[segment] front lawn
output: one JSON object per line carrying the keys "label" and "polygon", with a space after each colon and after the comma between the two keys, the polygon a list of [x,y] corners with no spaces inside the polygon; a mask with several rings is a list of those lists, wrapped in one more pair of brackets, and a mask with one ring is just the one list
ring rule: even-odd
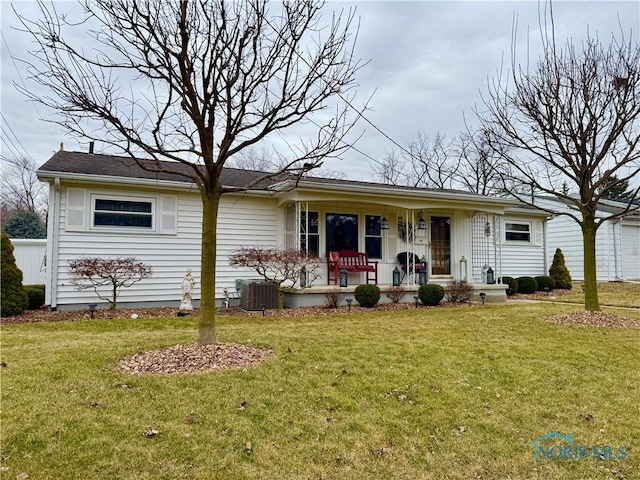
{"label": "front lawn", "polygon": [[[614,306],[640,308],[640,283],[618,282],[604,282],[598,284],[598,296],[601,307],[606,306]],[[557,300],[584,304],[584,294],[582,291],[582,284],[578,283],[574,283],[573,288],[568,294],[559,296]]]}
{"label": "front lawn", "polygon": [[[159,479],[314,478],[535,479],[638,478],[640,474],[640,368],[640,328],[603,328],[560,325],[541,321],[543,317],[577,308],[558,304],[528,304],[524,305],[400,310],[298,318],[221,315],[218,328],[218,340],[273,349],[274,355],[255,368],[188,375],[132,376],[115,369],[118,360],[133,353],[196,341],[195,318],[183,317],[42,323],[2,326],[2,385],[1,478],[15,478],[24,472],[31,479]],[[614,455],[623,447],[625,459],[534,459],[533,441],[549,432],[570,433],[577,446],[611,447]],[[543,442],[547,450],[563,443],[553,437]],[[640,311],[617,311],[623,315],[640,320]]]}

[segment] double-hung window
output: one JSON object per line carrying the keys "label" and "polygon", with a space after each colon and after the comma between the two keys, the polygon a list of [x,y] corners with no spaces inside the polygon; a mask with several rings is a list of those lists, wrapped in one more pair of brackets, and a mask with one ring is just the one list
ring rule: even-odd
{"label": "double-hung window", "polygon": [[531,242],[531,223],[525,223],[505,222],[505,241]]}
{"label": "double-hung window", "polygon": [[300,246],[302,251],[313,255],[318,256],[319,252],[319,216],[317,211],[302,211],[300,221]]}
{"label": "double-hung window", "polygon": [[93,226],[98,228],[102,227],[150,230],[154,229],[153,219],[154,209],[154,201],[151,199],[138,199],[123,197],[111,197],[93,196],[92,208]]}
{"label": "double-hung window", "polygon": [[382,239],[381,216],[377,215],[365,215],[365,250],[369,258],[376,259],[382,258]]}

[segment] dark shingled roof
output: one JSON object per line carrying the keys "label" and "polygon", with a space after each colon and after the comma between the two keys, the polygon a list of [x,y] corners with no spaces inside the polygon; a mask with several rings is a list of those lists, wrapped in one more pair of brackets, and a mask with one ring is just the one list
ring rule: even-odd
{"label": "dark shingled roof", "polygon": [[[63,173],[83,175],[106,176],[180,182],[193,183],[188,177],[172,172],[182,172],[193,175],[193,170],[190,166],[177,162],[142,160],[137,161],[130,157],[86,153],[82,152],[58,151],[38,169],[38,174],[55,173]],[[230,168],[224,168],[221,179],[223,185],[229,187],[243,187],[263,176],[266,172],[261,172]],[[270,182],[275,184],[276,180],[269,180],[262,188],[267,187]],[[142,168],[138,162],[145,164],[148,168]]]}
{"label": "dark shingled roof", "polygon": [[[189,178],[175,173],[170,173],[162,169],[178,172],[192,173],[192,167],[178,162],[143,160],[137,160],[148,164],[148,169],[141,168],[136,161],[130,157],[126,157],[82,152],[58,151],[37,171],[41,174],[52,173],[63,173],[83,175],[106,176],[192,183]],[[396,191],[400,190],[418,192],[445,192],[458,194],[465,198],[475,197],[479,199],[486,197],[466,191],[456,190],[448,190],[394,185],[372,182],[306,176],[301,179],[306,183],[328,184],[346,187],[353,185],[376,188],[384,188]],[[230,188],[243,188],[268,173],[264,172],[224,167],[221,179],[223,186]],[[268,179],[252,189],[266,189],[275,184],[288,179],[295,180],[297,176],[284,174],[274,178]]]}

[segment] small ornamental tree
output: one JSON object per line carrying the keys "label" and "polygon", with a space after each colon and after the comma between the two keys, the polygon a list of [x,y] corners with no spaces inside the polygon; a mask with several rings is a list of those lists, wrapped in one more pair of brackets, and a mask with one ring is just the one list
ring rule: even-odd
{"label": "small ornamental tree", "polygon": [[[93,289],[100,300],[108,301],[112,310],[116,309],[116,302],[121,288],[127,288],[145,278],[151,276],[151,267],[139,261],[134,257],[120,257],[116,258],[80,258],[69,262],[69,269],[73,278],[72,283],[78,290]],[[101,293],[104,287],[109,287],[109,294]]]}
{"label": "small ornamental tree", "polygon": [[572,289],[572,279],[570,274],[565,265],[565,261],[564,256],[560,248],[557,248],[549,271],[549,276],[555,280],[555,288],[568,290]]}
{"label": "small ornamental tree", "polygon": [[7,234],[2,233],[1,238],[1,292],[0,296],[1,312],[1,317],[6,317],[18,315],[24,312],[28,305],[28,298],[22,284],[23,276],[22,272],[17,266],[13,252],[14,248]]}
{"label": "small ornamental tree", "polygon": [[243,267],[253,269],[267,281],[276,283],[281,293],[283,286],[292,286],[299,283],[304,276],[304,286],[309,286],[321,276],[317,257],[311,256],[304,252],[293,249],[261,248],[256,247],[243,247],[230,255],[229,263],[232,267],[239,268]]}

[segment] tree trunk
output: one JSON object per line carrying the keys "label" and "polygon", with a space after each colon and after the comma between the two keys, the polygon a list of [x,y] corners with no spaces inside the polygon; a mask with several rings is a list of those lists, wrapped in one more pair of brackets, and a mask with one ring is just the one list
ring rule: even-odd
{"label": "tree trunk", "polygon": [[215,294],[216,259],[216,248],[217,216],[220,198],[220,193],[219,189],[207,192],[202,189],[201,193],[203,206],[202,227],[201,270],[201,314],[199,320],[199,345],[210,345],[215,343],[215,331],[216,317]]}
{"label": "tree trunk", "polygon": [[597,287],[596,256],[596,228],[594,219],[585,215],[582,226],[584,251],[583,253],[584,271],[584,281],[585,309],[589,311],[600,311]]}

